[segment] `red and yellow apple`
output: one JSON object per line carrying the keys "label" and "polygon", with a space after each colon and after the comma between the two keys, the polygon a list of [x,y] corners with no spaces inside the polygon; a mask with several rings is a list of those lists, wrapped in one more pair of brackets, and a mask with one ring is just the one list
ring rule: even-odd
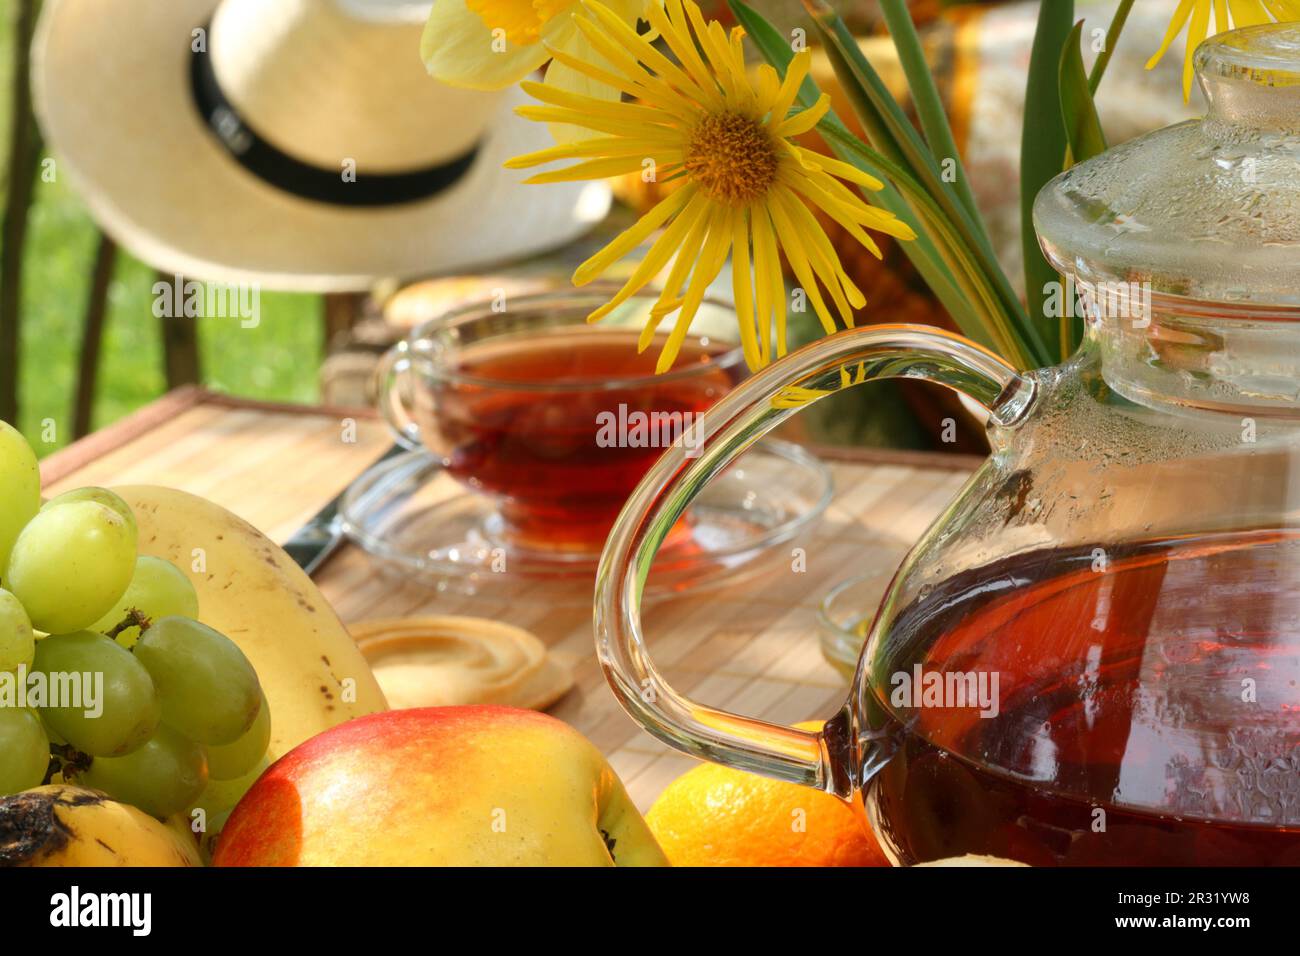
{"label": "red and yellow apple", "polygon": [[493,706],[463,706],[392,711],[356,718],[307,740],[271,766],[240,801],[222,831],[213,860],[216,866],[409,865],[446,866],[667,866],[665,856],[602,754],[576,730],[556,719],[533,711]]}

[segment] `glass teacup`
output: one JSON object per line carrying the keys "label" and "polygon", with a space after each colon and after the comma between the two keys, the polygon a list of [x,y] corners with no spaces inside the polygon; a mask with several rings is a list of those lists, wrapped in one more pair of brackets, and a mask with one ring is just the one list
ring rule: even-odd
{"label": "glass teacup", "polygon": [[541,552],[596,555],[628,495],[663,451],[679,440],[690,449],[700,415],[733,387],[745,370],[741,350],[733,344],[734,315],[728,306],[706,300],[695,322],[710,331],[686,337],[671,370],[655,375],[655,363],[668,334],[656,334],[642,351],[637,342],[656,299],[635,295],[598,324],[588,324],[587,315],[610,299],[613,289],[598,289],[588,292],[538,295],[509,301],[503,309],[488,301],[424,324],[388,353],[382,365],[381,409],[400,444],[433,453],[465,488],[496,500],[496,517],[491,532],[513,548]]}

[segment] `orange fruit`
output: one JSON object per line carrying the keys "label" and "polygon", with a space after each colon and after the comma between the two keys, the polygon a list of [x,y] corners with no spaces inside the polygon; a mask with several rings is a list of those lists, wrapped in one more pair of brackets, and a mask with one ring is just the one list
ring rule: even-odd
{"label": "orange fruit", "polygon": [[[863,815],[859,801],[853,807],[827,793],[706,762],[679,777],[666,788],[647,814],[647,822],[673,866],[890,866]],[[801,729],[820,729],[822,721],[797,724]]]}

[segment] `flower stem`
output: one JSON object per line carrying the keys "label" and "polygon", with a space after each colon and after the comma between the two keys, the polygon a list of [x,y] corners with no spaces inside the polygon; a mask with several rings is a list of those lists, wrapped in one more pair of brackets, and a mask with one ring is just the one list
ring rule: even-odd
{"label": "flower stem", "polygon": [[1128,17],[1134,4],[1135,0],[1122,0],[1113,17],[1105,39],[1104,49],[1100,52],[1089,76],[1089,88],[1091,93],[1095,95],[1103,78]]}

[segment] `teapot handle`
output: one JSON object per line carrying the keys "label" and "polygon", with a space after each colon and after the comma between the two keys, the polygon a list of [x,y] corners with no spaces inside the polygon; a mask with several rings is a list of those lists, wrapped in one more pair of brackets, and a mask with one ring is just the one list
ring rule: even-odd
{"label": "teapot handle", "polygon": [[932,328],[903,325],[881,325],[846,331],[814,342],[754,375],[705,413],[690,444],[680,441],[660,458],[628,499],[607,541],[598,570],[593,614],[598,656],[612,690],[624,709],[649,733],[680,751],[736,768],[849,796],[857,782],[849,778],[843,748],[854,745],[842,729],[813,734],[712,708],[686,698],[668,684],[652,662],[641,627],[641,593],[656,554],[665,537],[704,485],[770,431],[803,407],[845,387],[886,378],[914,378],[939,383],[971,397],[989,409],[992,423],[1006,427],[1019,423],[1032,403],[1036,385],[989,351],[957,335]]}

